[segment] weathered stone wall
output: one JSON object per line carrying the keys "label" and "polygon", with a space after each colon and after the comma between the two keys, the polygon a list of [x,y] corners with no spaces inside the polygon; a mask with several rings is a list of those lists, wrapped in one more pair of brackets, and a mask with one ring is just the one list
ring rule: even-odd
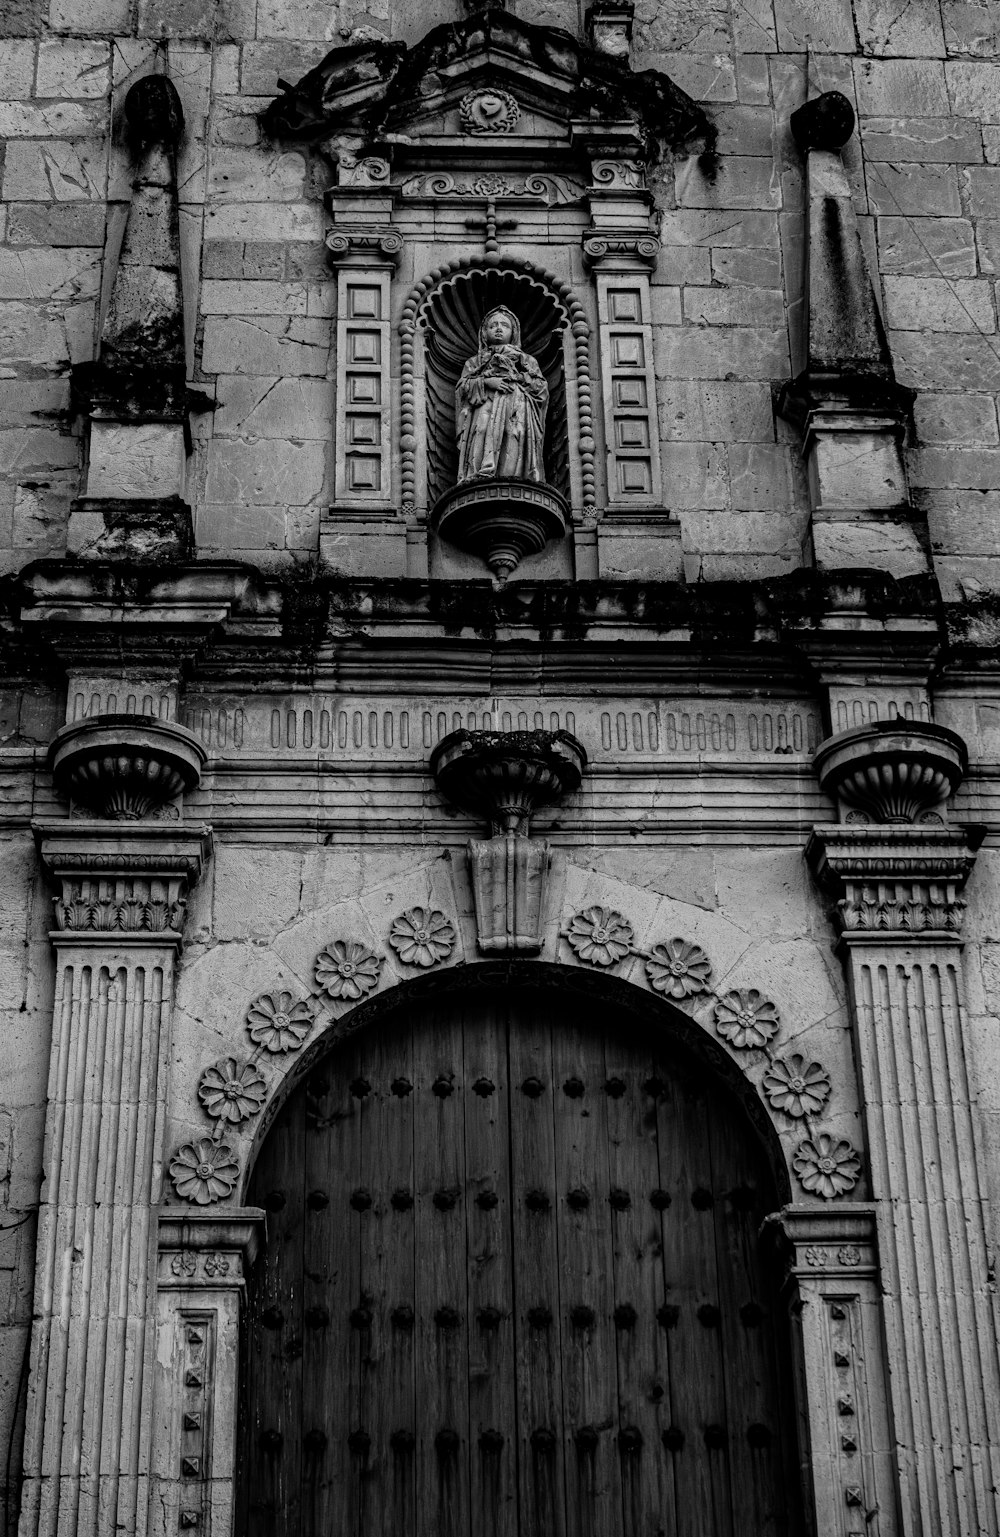
{"label": "weathered stone wall", "polygon": [[[1000,378],[994,287],[999,256],[1000,36],[991,4],[925,0],[901,8],[878,0],[816,6],[796,0],[638,5],[634,66],[663,69],[710,110],[719,130],[719,163],[679,162],[654,177],[664,246],[655,280],[656,368],[660,380],[665,504],[681,518],[689,576],[770,574],[800,565],[809,520],[796,429],[774,417],[770,389],[790,374],[802,296],[802,161],[788,130],[788,115],[809,93],[836,87],[857,104],[860,134],[847,153],[869,257],[877,269],[900,380],[919,389],[909,463],[915,501],[926,510],[945,597],[991,585],[1000,479],[996,401]],[[69,414],[68,365],[94,356],[97,307],[121,233],[130,168],[114,115],[129,85],[161,53],[182,98],[187,124],[179,171],[192,375],[218,406],[195,422],[198,441],[188,485],[200,551],[275,561],[316,553],[320,508],[330,502],[331,284],[322,246],[324,162],[262,138],[255,116],[285,79],[295,80],[335,45],[377,34],[414,39],[454,13],[447,1],[392,6],[142,2],[8,6],[1,44],[4,224],[0,260],[3,438],[0,540],[5,570],[64,549],[68,502],[80,489],[80,437]],[[542,18],[580,33],[578,5],[551,1]]]}

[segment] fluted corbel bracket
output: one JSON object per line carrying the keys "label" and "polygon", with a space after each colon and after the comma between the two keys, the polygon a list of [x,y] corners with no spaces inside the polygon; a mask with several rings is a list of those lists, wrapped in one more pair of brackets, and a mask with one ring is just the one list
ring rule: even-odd
{"label": "fluted corbel bracket", "polygon": [[59,730],[49,748],[49,762],[57,789],[98,815],[114,821],[142,820],[198,784],[207,753],[195,735],[182,726],[140,714],[100,714],[77,720]]}
{"label": "fluted corbel bracket", "polygon": [[475,732],[460,730],[443,739],[432,753],[430,767],[440,790],[448,799],[490,821],[491,838],[469,841],[469,866],[476,918],[478,947],[484,953],[537,954],[542,947],[546,880],[552,854],[546,842],[529,837],[532,813],[578,789],[588,760],[584,747],[574,736],[565,731]]}
{"label": "fluted corbel bracket", "polygon": [[968,751],[962,738],[950,729],[926,722],[902,721],[875,723],[831,736],[821,744],[812,762],[822,788],[837,800],[842,820],[849,822],[900,825],[923,823],[941,824],[946,818],[946,803],[962,781],[968,765]]}
{"label": "fluted corbel bracket", "polygon": [[836,898],[834,918],[844,940],[883,943],[890,939],[908,943],[959,939],[965,905],[961,895],[986,832],[981,826],[867,825],[816,826],[806,847],[806,857],[819,884]]}
{"label": "fluted corbel bracket", "polygon": [[57,891],[54,901],[53,941],[112,945],[162,943],[179,948],[188,894],[198,882],[211,851],[212,835],[209,826],[194,824],[131,824],[109,821],[65,821],[32,823],[42,867]]}

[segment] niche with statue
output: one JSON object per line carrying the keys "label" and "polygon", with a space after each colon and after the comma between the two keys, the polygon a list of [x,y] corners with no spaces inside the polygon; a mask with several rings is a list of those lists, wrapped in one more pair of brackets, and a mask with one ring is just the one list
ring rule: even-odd
{"label": "niche with statue", "polygon": [[556,295],[537,278],[511,271],[472,269],[444,283],[431,293],[422,311],[427,501],[432,526],[442,539],[481,558],[501,582],[527,557],[566,535],[571,495],[566,376],[569,332],[567,311]]}

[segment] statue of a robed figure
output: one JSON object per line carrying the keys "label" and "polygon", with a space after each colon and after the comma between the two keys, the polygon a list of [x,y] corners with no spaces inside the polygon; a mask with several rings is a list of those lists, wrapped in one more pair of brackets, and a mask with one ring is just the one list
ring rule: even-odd
{"label": "statue of a robed figure", "polygon": [[489,311],[479,328],[478,351],[466,361],[456,389],[459,458],[458,483],[482,479],[511,478],[540,483],[545,481],[543,457],[545,418],[550,390],[535,358],[522,350],[520,321],[508,308],[500,306]]}
{"label": "statue of a robed figure", "polygon": [[455,483],[438,498],[432,514],[432,527],[448,541],[483,558],[499,580],[503,582],[524,556],[541,552],[548,540],[564,536],[569,512],[562,494],[546,480],[544,457],[546,416],[551,388],[535,356],[522,350],[520,319],[512,310],[501,304],[489,310],[479,324],[477,350],[467,359],[455,387],[457,467]]}

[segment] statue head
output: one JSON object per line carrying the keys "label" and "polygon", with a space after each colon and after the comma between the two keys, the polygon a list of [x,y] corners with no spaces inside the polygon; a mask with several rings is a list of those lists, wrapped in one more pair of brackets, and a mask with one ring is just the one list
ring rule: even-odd
{"label": "statue head", "polygon": [[520,323],[514,313],[504,306],[498,306],[487,313],[482,322],[479,332],[479,345],[481,350],[504,345],[521,346],[521,334]]}

